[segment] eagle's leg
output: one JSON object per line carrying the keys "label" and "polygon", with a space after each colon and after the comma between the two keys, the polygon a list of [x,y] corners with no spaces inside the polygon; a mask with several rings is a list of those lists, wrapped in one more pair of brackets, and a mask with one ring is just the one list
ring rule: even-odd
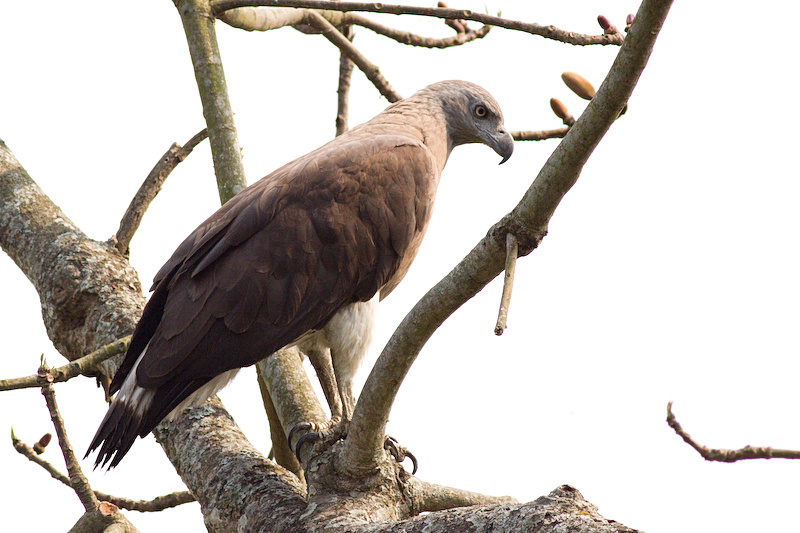
{"label": "eagle's leg", "polygon": [[331,419],[331,425],[338,423],[342,417],[342,403],[340,395],[337,389],[336,379],[329,349],[321,349],[316,347],[307,350],[306,354],[315,370],[325,397],[330,409]]}

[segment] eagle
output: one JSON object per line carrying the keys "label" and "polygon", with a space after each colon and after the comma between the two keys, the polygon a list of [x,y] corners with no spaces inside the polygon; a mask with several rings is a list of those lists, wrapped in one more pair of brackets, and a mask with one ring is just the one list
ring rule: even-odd
{"label": "eagle", "polygon": [[484,88],[466,81],[442,81],[428,86],[317,149],[281,167],[233,197],[187,237],[153,279],[152,294],[133,333],[130,346],[109,388],[116,394],[85,455],[99,448],[94,466],[116,467],[138,437],[145,437],[161,420],[174,418],[185,407],[198,405],[227,384],[239,369],[253,364],[286,346],[298,346],[302,352],[329,353],[340,399],[341,425],[350,421],[354,408],[353,379],[370,344],[378,302],[394,290],[406,274],[417,253],[429,223],[440,177],[453,147],[469,143],[485,143],[506,161],[513,153],[513,137],[506,131],[500,106]]}

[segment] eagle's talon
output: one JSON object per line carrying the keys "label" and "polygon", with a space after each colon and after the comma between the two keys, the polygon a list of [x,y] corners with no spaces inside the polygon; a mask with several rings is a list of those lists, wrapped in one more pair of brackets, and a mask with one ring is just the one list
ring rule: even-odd
{"label": "eagle's talon", "polygon": [[418,468],[418,462],[414,454],[410,452],[407,448],[399,444],[397,440],[392,437],[387,435],[384,444],[384,449],[387,449],[394,458],[397,463],[402,463],[407,458],[411,459],[413,465],[412,474],[414,476]]}
{"label": "eagle's talon", "polygon": [[[288,443],[290,447],[294,437],[297,432],[302,431],[313,433],[318,433],[320,429],[318,425],[312,422],[301,422],[292,427],[287,438]],[[299,442],[295,449],[299,450]]]}

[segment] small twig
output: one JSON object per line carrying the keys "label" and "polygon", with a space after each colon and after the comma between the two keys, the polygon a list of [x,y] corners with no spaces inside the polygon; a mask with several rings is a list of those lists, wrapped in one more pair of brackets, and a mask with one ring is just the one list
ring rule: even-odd
{"label": "small twig", "polygon": [[59,442],[69,475],[70,485],[79,497],[86,511],[91,512],[96,510],[100,504],[81,469],[68,438],[65,427],[64,421],[59,411],[53,387],[53,377],[43,360],[38,372],[41,387]]}
{"label": "small twig", "polygon": [[518,255],[518,243],[514,234],[508,233],[506,236],[506,248],[505,271],[504,281],[497,322],[494,331],[497,336],[502,335],[507,326],[506,325],[513,285],[516,262]]}
{"label": "small twig", "polygon": [[427,16],[445,19],[459,19],[475,21],[485,25],[501,27],[512,30],[520,31],[573,45],[621,45],[625,38],[619,33],[607,35],[585,35],[561,30],[551,25],[545,26],[533,23],[504,19],[500,17],[465,10],[444,8],[433,8],[377,3],[335,2],[308,0],[216,0],[211,7],[215,17],[228,10],[248,6],[287,7],[341,11],[356,11],[405,15]]}
{"label": "small twig", "polygon": [[531,131],[511,131],[510,133],[515,141],[539,141],[554,138],[563,138],[569,130],[569,127],[564,127],[553,130]]}
{"label": "small twig", "polygon": [[[63,366],[49,369],[53,383],[66,381],[91,370],[100,363],[114,356],[125,352],[128,348],[131,337],[128,336],[117,340]],[[41,386],[39,374],[29,376],[0,380],[0,391],[37,387]]]}
{"label": "small twig", "polygon": [[[337,91],[337,112],[335,124],[337,137],[348,130],[349,104],[349,94],[354,64],[345,52],[340,52],[340,63],[338,84]],[[342,28],[342,35],[352,43],[354,36],[353,27],[348,25]]]}
{"label": "small twig", "polygon": [[381,73],[378,67],[367,60],[340,31],[323,17],[314,11],[308,10],[308,15],[309,23],[319,28],[328,40],[339,48],[341,52],[351,59],[388,101],[394,103],[402,98],[391,86]]}
{"label": "small twig", "polygon": [[[95,490],[94,493],[99,501],[107,501],[122,509],[143,512],[155,512],[197,500],[188,491],[176,492],[149,500],[132,500],[127,498],[114,496]],[[71,487],[69,478],[48,462],[41,458],[32,447],[26,444],[12,434],[12,444],[15,450],[29,460],[39,465],[55,479],[67,486]]]}
{"label": "small twig", "polygon": [[730,449],[715,449],[704,446],[696,442],[680,425],[672,412],[672,402],[669,402],[667,412],[667,423],[683,440],[693,448],[705,459],[709,461],[724,462],[735,462],[740,460],[781,458],[788,459],[800,459],[800,451],[793,450],[775,449],[768,447],[758,447],[746,446],[743,448],[734,450]]}
{"label": "small twig", "polygon": [[428,48],[437,48],[442,49],[461,45],[485,37],[491,29],[491,26],[486,25],[478,29],[464,33],[459,33],[454,36],[446,38],[434,38],[421,36],[392,28],[376,23],[370,19],[354,13],[347,13],[344,19],[350,23],[364,27],[378,34],[392,39],[400,43],[412,46]]}
{"label": "small twig", "polygon": [[119,228],[115,236],[115,241],[114,245],[121,254],[127,255],[130,242],[139,226],[145,212],[152,201],[160,191],[166,179],[178,164],[185,159],[198,144],[208,137],[207,129],[203,129],[193,137],[182,147],[176,143],[172,145],[153,168],[142,184],[121,220]]}

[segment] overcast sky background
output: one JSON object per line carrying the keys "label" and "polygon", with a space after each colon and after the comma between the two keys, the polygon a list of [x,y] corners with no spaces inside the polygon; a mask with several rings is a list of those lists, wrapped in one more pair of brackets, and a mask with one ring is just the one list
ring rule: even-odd
{"label": "overcast sky background", "polygon": [[[725,464],[707,463],[664,423],[668,400],[686,430],[709,447],[737,448],[748,444],[800,450],[797,408],[800,300],[798,133],[796,33],[800,4],[768,0],[757,3],[676,2],[625,116],[612,127],[556,213],[541,247],[519,262],[507,332],[499,339],[493,333],[501,287],[497,280],[455,314],[430,340],[406,379],[391,416],[389,432],[417,455],[423,480],[530,501],[565,483],[576,486],[606,517],[649,532],[792,531],[800,488],[800,462],[777,460]],[[1,3],[0,32],[4,81],[0,86],[0,135],[41,188],[87,235],[103,241],[116,231],[121,216],[144,177],[172,142],[184,143],[204,125],[182,26],[171,1],[69,3],[48,1]],[[306,36],[288,28],[266,33],[247,33],[217,24],[220,46],[249,182],[329,140],[334,132],[338,51],[321,36]],[[509,129],[551,129],[561,124],[548,108],[551,96],[561,99],[577,117],[585,106],[559,80],[562,71],[576,71],[599,86],[618,49],[614,47],[575,47],[496,28],[483,40],[445,51],[412,49],[358,28],[356,44],[403,96],[439,79],[464,78],[486,87],[501,102]],[[445,170],[430,231],[414,267],[400,288],[382,304],[378,337],[360,375],[362,382],[390,333],[417,299],[447,272],[517,202],[558,142],[518,143],[507,165],[484,145],[455,149]],[[132,242],[131,260],[145,287],[182,238],[219,206],[208,146],[205,142],[170,177]],[[83,512],[76,495],[15,452],[7,439],[0,449],[6,492],[0,504],[7,531],[66,531]],[[7,256],[0,253],[0,378],[34,374],[42,352],[52,366],[66,363],[46,337],[36,291]],[[86,471],[95,490],[145,500],[183,487],[153,437],[138,442],[120,466],[110,473]],[[602,13],[621,29],[636,0],[526,2],[490,1],[488,11],[581,33],[600,33],[595,17]],[[92,380],[83,378],[55,386],[74,449],[82,455],[106,409]],[[38,389],[0,393],[0,430],[32,443],[53,428]],[[267,454],[269,435],[252,369],[245,371],[220,397],[254,444]],[[158,514],[125,513],[142,531],[203,531],[199,506],[192,504]],[[358,70],[353,77],[351,126],[369,119],[387,104]],[[434,37],[452,34],[442,21],[369,15],[382,22]],[[484,11],[484,1],[451,1],[452,6]],[[57,443],[42,456],[64,469]]]}

